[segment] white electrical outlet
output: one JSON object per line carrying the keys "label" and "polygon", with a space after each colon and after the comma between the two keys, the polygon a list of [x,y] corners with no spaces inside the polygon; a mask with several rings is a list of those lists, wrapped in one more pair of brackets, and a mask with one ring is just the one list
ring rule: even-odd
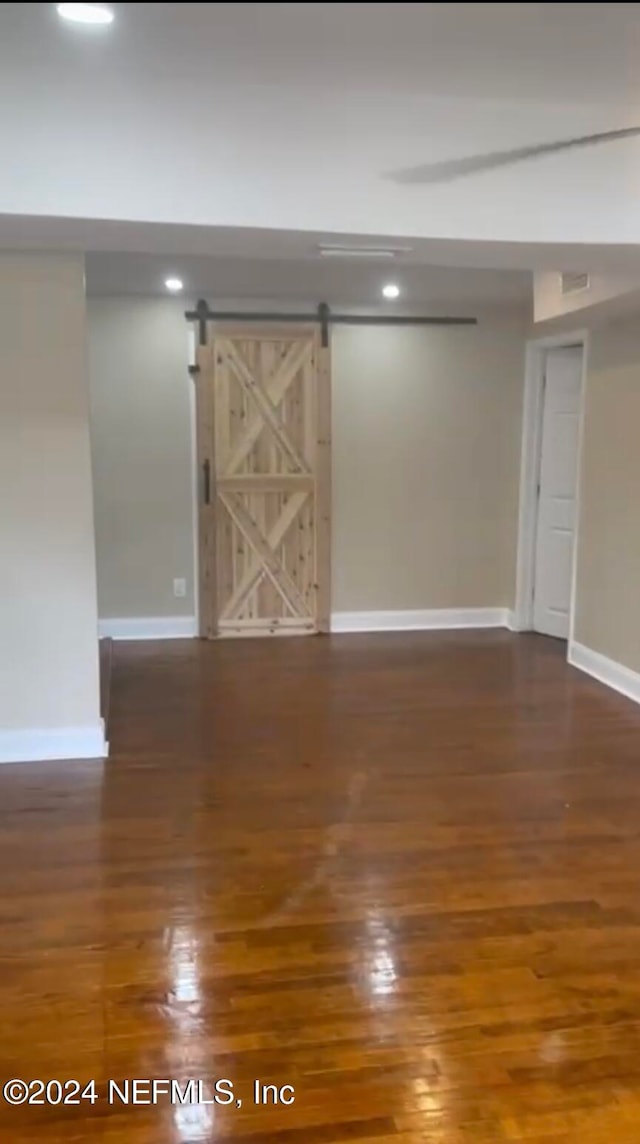
{"label": "white electrical outlet", "polygon": [[186,595],[186,580],[183,578],[176,578],[173,582],[173,593],[175,598],[184,598]]}

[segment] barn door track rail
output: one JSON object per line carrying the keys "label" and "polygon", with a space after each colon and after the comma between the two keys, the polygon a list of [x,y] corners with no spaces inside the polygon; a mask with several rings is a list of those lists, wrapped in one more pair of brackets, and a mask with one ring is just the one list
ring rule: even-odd
{"label": "barn door track rail", "polygon": [[211,310],[206,300],[201,299],[197,302],[195,310],[186,311],[186,319],[198,323],[200,345],[207,345],[207,322],[218,321],[222,322],[289,323],[318,323],[320,327],[322,346],[329,346],[329,326],[334,325],[382,325],[405,326],[466,326],[477,325],[477,318],[472,317],[383,314],[350,314],[333,312],[327,303],[321,302],[315,311],[286,313],[285,312],[239,311]]}

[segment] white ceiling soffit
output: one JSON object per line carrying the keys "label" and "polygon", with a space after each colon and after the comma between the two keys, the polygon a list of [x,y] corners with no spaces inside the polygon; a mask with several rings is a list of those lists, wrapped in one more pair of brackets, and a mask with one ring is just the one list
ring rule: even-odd
{"label": "white ceiling soffit", "polygon": [[400,297],[396,307],[429,307],[438,314],[481,306],[520,309],[530,305],[532,285],[530,272],[487,270],[419,265],[398,261],[331,260],[317,259],[279,261],[267,259],[209,258],[148,256],[128,254],[94,253],[87,258],[87,290],[89,294],[165,294],[164,281],[168,273],[179,273],[189,296],[213,299],[269,299],[317,304],[322,299],[334,306],[369,307],[382,305],[381,291],[384,284],[393,281],[400,286]]}
{"label": "white ceiling soffit", "polygon": [[[397,239],[387,234],[332,233],[327,231],[296,231],[288,229],[187,226],[183,225],[11,215],[0,215],[0,249],[75,250],[91,253],[132,254],[143,257],[154,254],[175,258],[234,259],[281,261],[318,261],[318,246],[333,242],[347,245],[365,243],[369,246],[388,247],[398,243]],[[530,243],[433,239],[412,235],[402,240],[408,252],[391,261],[384,260],[384,266],[411,265],[523,270],[556,270],[562,266],[594,271],[603,269],[636,271],[640,269],[640,246],[618,245],[587,246],[567,243]]]}
{"label": "white ceiling soffit", "polygon": [[422,164],[444,163],[634,125],[640,105],[640,7],[633,4],[420,4],[133,4],[117,4],[113,26],[88,32],[58,21],[53,4],[0,4],[0,106],[18,110],[0,119],[0,146],[7,157],[0,183],[0,213],[9,216],[2,241],[15,243],[21,215],[65,217],[74,242],[83,218],[125,222],[306,231],[489,242],[612,244],[640,243],[640,141],[628,139],[546,156],[434,186],[400,185],[391,173]]}

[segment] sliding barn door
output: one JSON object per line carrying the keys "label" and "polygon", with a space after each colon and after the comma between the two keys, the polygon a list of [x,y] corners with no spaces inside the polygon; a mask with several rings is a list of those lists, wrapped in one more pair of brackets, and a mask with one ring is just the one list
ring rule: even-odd
{"label": "sliding barn door", "polygon": [[329,630],[330,592],[330,373],[328,348],[322,347],[316,329],[277,330],[250,329],[209,330],[209,344],[200,348],[198,359],[198,443],[201,489],[200,524],[200,593],[201,635],[208,636],[303,634]]}

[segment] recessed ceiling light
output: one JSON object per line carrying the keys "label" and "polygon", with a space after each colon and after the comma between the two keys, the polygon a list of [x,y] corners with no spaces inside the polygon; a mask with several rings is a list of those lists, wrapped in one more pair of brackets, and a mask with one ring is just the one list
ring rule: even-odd
{"label": "recessed ceiling light", "polygon": [[387,299],[395,299],[400,295],[400,290],[397,284],[393,283],[389,283],[383,286],[382,291],[383,296]]}
{"label": "recessed ceiling light", "polygon": [[179,293],[183,288],[183,281],[177,277],[169,277],[165,279],[165,286],[168,291],[174,293]]}
{"label": "recessed ceiling light", "polygon": [[69,3],[59,3],[56,8],[60,17],[66,20],[87,25],[109,25],[114,21],[114,14],[112,9],[105,5],[97,4]]}

